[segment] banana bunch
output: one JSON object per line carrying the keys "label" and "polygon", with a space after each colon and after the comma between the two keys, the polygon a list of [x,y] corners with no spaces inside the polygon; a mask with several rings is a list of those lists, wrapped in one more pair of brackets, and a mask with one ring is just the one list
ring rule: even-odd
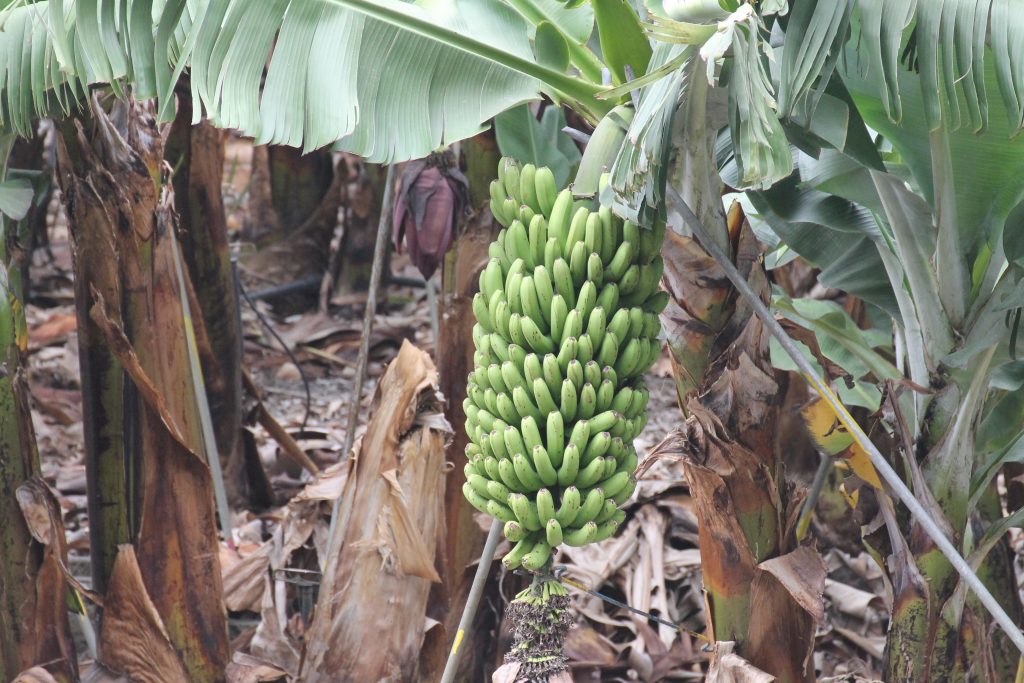
{"label": "banana bunch", "polygon": [[570,188],[559,191],[550,170],[501,159],[498,179],[491,184],[491,210],[504,228],[489,248],[490,261],[480,275],[480,291],[473,299],[475,356],[464,405],[468,437],[465,496],[475,508],[505,522],[504,535],[515,545],[503,560],[507,568],[542,569],[559,543],[580,546],[610,537],[625,517],[619,508],[635,491],[637,454],[632,441],[646,425],[649,394],[642,376],[659,355],[659,314],[668,302],[668,293],[657,290],[664,266],[660,254],[664,230],[646,230],[614,216],[608,208],[577,202]]}

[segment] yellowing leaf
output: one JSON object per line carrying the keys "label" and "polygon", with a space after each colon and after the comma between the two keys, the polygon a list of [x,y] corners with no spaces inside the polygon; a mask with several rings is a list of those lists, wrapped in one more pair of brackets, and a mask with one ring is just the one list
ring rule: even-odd
{"label": "yellowing leaf", "polygon": [[815,398],[800,411],[808,430],[817,447],[828,455],[842,457],[857,476],[877,489],[881,489],[881,481],[864,448],[853,438],[829,403],[819,398]]}

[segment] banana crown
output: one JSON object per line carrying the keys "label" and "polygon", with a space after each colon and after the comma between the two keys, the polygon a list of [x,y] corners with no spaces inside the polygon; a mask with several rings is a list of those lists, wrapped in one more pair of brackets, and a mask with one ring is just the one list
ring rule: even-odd
{"label": "banana crown", "polygon": [[648,230],[617,217],[607,208],[576,200],[571,189],[558,189],[550,169],[503,158],[490,188],[490,209],[503,228],[489,248],[490,260],[480,275],[480,291],[474,296],[474,369],[468,376],[465,428],[468,436],[465,497],[477,509],[505,522],[504,534],[514,545],[503,561],[506,567],[538,571],[547,565],[559,544],[578,546],[607,539],[626,518],[620,506],[635,492],[637,457],[633,441],[646,424],[648,392],[642,377],[660,354],[660,316],[669,296],[658,289],[664,266],[660,255],[664,224]]}

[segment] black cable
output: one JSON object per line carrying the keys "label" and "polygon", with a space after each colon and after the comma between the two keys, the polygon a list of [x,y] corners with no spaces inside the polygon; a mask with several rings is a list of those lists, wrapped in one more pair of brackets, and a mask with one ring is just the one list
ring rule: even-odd
{"label": "black cable", "polygon": [[246,302],[264,327],[283,349],[298,371],[304,387],[305,395],[305,411],[300,433],[305,433],[311,411],[311,393],[309,381],[301,365],[289,347],[278,334],[269,322],[256,306],[243,286],[236,268],[234,272],[237,291]]}

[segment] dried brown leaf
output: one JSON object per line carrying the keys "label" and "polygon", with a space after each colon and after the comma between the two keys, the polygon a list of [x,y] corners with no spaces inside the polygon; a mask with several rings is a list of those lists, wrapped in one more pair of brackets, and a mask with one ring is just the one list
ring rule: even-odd
{"label": "dried brown leaf", "polygon": [[494,671],[491,679],[492,683],[515,683],[517,676],[522,664],[518,662],[504,664]]}
{"label": "dried brown leaf", "polygon": [[776,680],[774,676],[767,674],[734,652],[736,643],[732,641],[720,641],[715,644],[714,653],[705,683],[771,683]]}
{"label": "dried brown leaf", "polygon": [[443,528],[444,446],[448,433],[419,423],[416,416],[437,410],[437,372],[428,355],[406,342],[379,382],[372,408],[372,417],[352,459],[352,470],[342,492],[343,508],[335,531],[343,539],[341,555],[327,559],[314,620],[307,637],[308,646],[303,681],[413,680],[416,676],[417,656],[423,643],[429,582],[411,572],[427,576],[433,568],[437,537]]}
{"label": "dried brown leaf", "polygon": [[48,671],[41,667],[35,666],[19,674],[11,683],[59,683]]}
{"label": "dried brown leaf", "polygon": [[92,292],[95,302],[90,312],[90,317],[103,334],[111,351],[119,360],[127,373],[131,378],[143,399],[159,418],[167,430],[168,434],[199,462],[204,467],[208,466],[205,459],[195,452],[184,436],[168,407],[163,394],[146,373],[130,341],[120,326],[110,319],[107,314],[105,301],[101,293],[94,287]]}
{"label": "dried brown leaf", "polygon": [[100,652],[103,663],[112,670],[124,673],[138,683],[188,683],[188,676],[170,640],[165,626],[144,585],[134,549],[131,545],[121,545],[110,578],[100,636]]}

